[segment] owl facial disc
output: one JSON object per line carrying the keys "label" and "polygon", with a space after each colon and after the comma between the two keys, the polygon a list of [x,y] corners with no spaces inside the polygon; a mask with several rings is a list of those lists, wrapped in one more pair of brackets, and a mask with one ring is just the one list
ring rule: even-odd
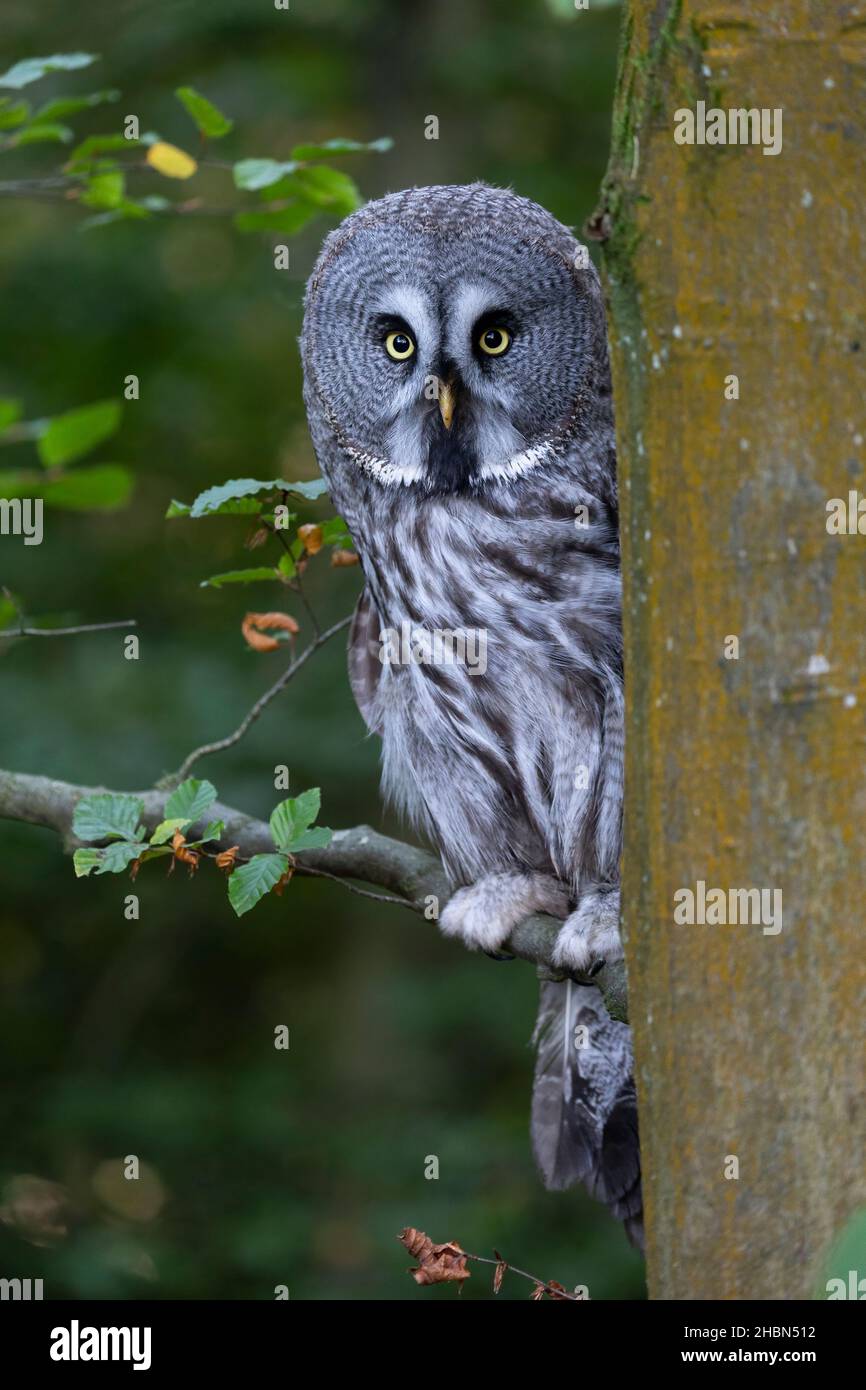
{"label": "owl facial disc", "polygon": [[431,494],[460,494],[515,479],[557,455],[575,427],[603,316],[595,270],[576,269],[575,240],[547,212],[507,191],[471,186],[465,189],[417,189],[383,199],[352,215],[327,242],[310,284],[303,341],[305,366],[330,428],[348,460],[385,485],[416,486]]}

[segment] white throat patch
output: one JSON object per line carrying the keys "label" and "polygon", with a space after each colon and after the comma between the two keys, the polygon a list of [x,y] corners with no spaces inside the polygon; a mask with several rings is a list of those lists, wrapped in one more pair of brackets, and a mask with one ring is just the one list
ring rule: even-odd
{"label": "white throat patch", "polygon": [[[420,464],[401,465],[349,445],[345,451],[363,470],[387,486],[407,486],[425,481],[425,468]],[[508,481],[527,474],[553,457],[554,448],[551,442],[547,441],[524,450],[501,462],[495,463],[482,463],[478,470],[478,477],[484,481]]]}

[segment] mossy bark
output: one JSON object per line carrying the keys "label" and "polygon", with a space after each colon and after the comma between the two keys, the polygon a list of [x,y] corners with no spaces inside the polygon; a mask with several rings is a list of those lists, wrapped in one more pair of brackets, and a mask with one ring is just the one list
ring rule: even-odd
{"label": "mossy bark", "polygon": [[[628,705],[624,908],[631,1022],[634,1028],[647,1213],[649,1293],[663,1299],[793,1299],[815,1294],[827,1245],[854,1209],[866,1203],[866,1120],[863,1035],[866,1016],[866,535],[828,535],[826,502],[866,488],[864,189],[866,185],[866,22],[841,3],[735,0],[713,14],[700,4],[629,0],[625,18],[610,167],[591,232],[602,238],[610,306],[622,505],[625,640]],[[673,113],[700,100],[720,108],[782,108],[783,150],[768,157],[759,145],[677,145]],[[709,887],[781,889],[784,927],[776,936],[755,925],[676,925],[674,894],[701,881]],[[738,377],[739,399],[726,399],[726,380]]]}

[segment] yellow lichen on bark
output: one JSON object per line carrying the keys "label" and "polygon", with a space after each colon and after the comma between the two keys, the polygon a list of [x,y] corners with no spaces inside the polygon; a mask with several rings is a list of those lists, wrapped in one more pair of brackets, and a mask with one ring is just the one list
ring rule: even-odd
{"label": "yellow lichen on bark", "polygon": [[[864,213],[866,178],[866,22],[843,4],[745,0],[719,6],[631,3],[626,16],[611,165],[595,227],[603,238],[610,299],[622,506],[628,722],[624,910],[646,1192],[650,1293],[659,1298],[804,1298],[815,1294],[828,1244],[854,1209],[866,1203],[866,1122],[863,1031],[866,1014],[866,535],[829,535],[826,503],[866,487],[866,323]],[[676,925],[674,894],[701,881],[709,888],[781,890],[782,930],[770,935],[760,925]],[[675,111],[781,109],[782,148],[766,156],[760,144],[677,144]],[[726,399],[726,378],[738,378],[739,399]]]}

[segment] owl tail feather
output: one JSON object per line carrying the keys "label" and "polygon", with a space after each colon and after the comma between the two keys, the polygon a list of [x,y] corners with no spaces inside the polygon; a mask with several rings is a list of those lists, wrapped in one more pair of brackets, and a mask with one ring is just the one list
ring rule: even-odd
{"label": "owl tail feather", "polygon": [[546,1186],[559,1191],[581,1181],[593,1197],[606,1203],[614,1215],[623,1221],[630,1243],[643,1250],[643,1225],[636,1103],[631,1036],[628,1026],[610,1019],[597,988],[566,982],[543,981],[534,1040],[538,1047],[534,1079],[531,1126],[534,1155]]}

